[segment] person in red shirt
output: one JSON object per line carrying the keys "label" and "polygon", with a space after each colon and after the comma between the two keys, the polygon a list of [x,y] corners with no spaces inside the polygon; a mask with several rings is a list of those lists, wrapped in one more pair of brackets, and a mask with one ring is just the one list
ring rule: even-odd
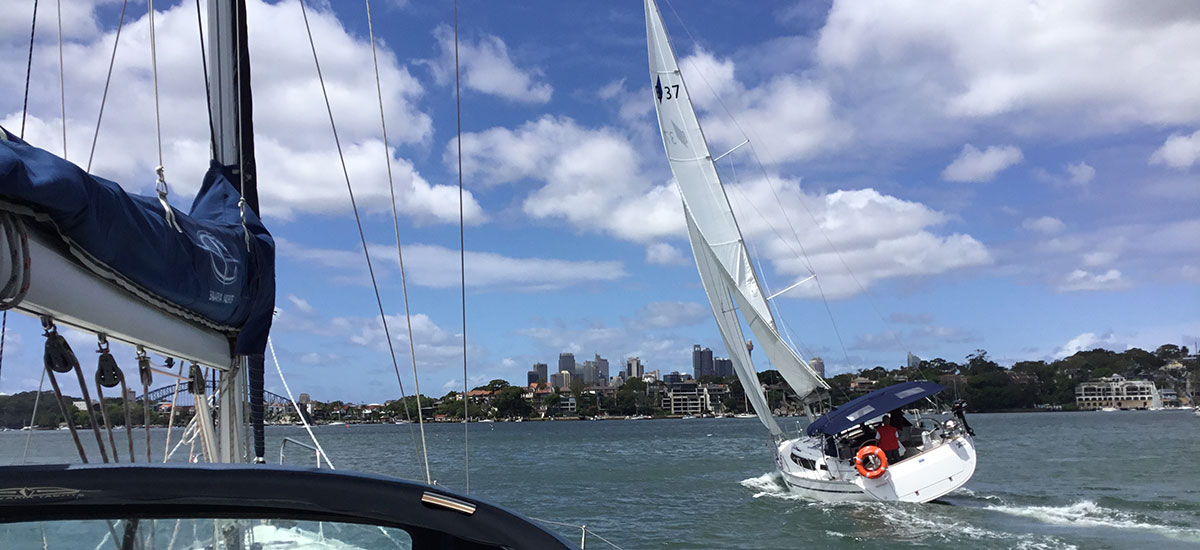
{"label": "person in red shirt", "polygon": [[898,429],[890,424],[891,419],[889,415],[885,415],[882,420],[882,423],[876,430],[878,437],[878,447],[883,450],[889,464],[894,464],[900,460],[898,433]]}

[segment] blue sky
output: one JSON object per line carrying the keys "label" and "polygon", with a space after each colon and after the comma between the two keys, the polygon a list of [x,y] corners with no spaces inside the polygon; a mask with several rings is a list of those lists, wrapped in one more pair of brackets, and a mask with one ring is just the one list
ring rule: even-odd
{"label": "blue sky", "polygon": [[[816,271],[822,285],[804,284],[774,302],[804,356],[822,355],[830,372],[903,364],[906,353],[957,360],[981,348],[1003,363],[1060,357],[1081,349],[1180,344],[1194,348],[1200,331],[1200,8],[1183,2],[1132,7],[1123,2],[749,3],[694,1],[661,6],[714,153],[751,141],[718,165],[766,286],[782,289]],[[559,351],[573,351],[580,361],[598,352],[614,364],[637,354],[653,369],[689,371],[693,342],[725,355],[690,256],[678,195],[672,187],[650,99],[642,5],[629,2],[462,2],[460,12],[467,274],[467,340],[471,385],[499,377],[520,383],[533,362],[555,363]],[[399,395],[296,1],[249,1],[260,191],[268,225],[279,241],[277,351],[292,388],[326,400],[380,401]],[[377,0],[372,3],[422,393],[439,395],[462,385],[452,3]],[[364,3],[347,0],[309,5],[309,14],[407,390],[413,387]],[[194,4],[156,2],[165,161],[175,206],[187,207],[207,163],[207,136]],[[150,193],[156,157],[145,5],[129,5],[92,171]],[[113,0],[63,0],[68,159],[85,165],[121,5]],[[26,138],[52,151],[62,152],[54,7],[41,3]],[[32,1],[0,6],[0,125],[18,129]],[[0,388],[6,394],[37,387],[41,340],[35,321],[11,315]],[[77,348],[91,349],[87,335],[72,335]]]}

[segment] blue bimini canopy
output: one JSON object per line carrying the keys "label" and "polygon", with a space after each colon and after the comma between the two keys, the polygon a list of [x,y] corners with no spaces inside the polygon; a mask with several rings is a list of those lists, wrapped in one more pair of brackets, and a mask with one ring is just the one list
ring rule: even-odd
{"label": "blue bimini canopy", "polygon": [[927,381],[913,381],[893,385],[856,398],[820,417],[807,427],[807,435],[812,436],[819,434],[835,435],[859,423],[879,416],[940,392],[945,388],[941,384]]}
{"label": "blue bimini canopy", "polygon": [[117,276],[137,296],[185,318],[236,337],[233,354],[260,354],[264,351],[274,308],[274,240],[251,209],[238,207],[241,196],[232,182],[230,169],[212,163],[188,214],[173,211],[179,230],[169,224],[158,198],[128,194],[117,183],[91,175],[64,159],[26,143],[0,128],[0,207],[31,215],[36,225],[58,235],[76,258],[101,277]]}

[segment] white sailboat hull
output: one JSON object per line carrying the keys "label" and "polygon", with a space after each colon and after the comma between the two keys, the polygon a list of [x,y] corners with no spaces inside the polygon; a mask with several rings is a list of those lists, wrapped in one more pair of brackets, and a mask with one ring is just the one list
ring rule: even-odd
{"label": "white sailboat hull", "polygon": [[[775,461],[790,492],[815,500],[826,502],[871,501],[924,503],[941,497],[964,485],[973,476],[977,461],[973,439],[964,433],[950,439],[933,443],[926,449],[911,449],[900,462],[889,466],[881,476],[870,480],[855,469],[853,459],[840,459],[824,456],[820,438],[806,437],[779,442]],[[806,460],[816,467],[812,469],[803,466]]]}

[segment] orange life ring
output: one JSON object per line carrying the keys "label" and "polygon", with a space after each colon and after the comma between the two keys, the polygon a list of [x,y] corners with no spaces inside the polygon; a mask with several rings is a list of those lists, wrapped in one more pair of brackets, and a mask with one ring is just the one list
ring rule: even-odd
{"label": "orange life ring", "polygon": [[[887,457],[883,450],[876,446],[872,445],[868,445],[861,448],[856,455],[855,460],[856,468],[860,474],[867,478],[872,479],[879,477],[886,471],[888,464]],[[874,457],[873,463],[878,465],[870,468],[864,459],[868,457]]]}

